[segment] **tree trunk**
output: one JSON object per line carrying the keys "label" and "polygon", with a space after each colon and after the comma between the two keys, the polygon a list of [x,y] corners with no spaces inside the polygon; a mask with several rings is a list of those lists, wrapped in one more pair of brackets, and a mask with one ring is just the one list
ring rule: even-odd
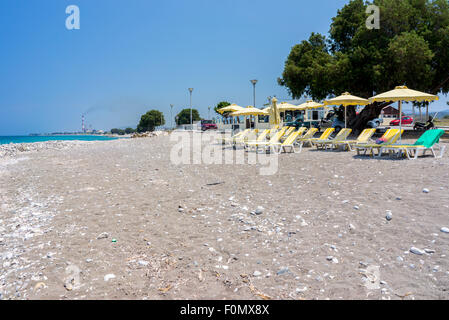
{"label": "tree trunk", "polygon": [[380,114],[383,108],[391,104],[391,102],[375,102],[367,106],[357,115],[356,114],[355,107],[351,106],[347,107],[348,117],[348,127],[353,129],[354,133],[358,133],[365,129],[369,121],[379,117]]}

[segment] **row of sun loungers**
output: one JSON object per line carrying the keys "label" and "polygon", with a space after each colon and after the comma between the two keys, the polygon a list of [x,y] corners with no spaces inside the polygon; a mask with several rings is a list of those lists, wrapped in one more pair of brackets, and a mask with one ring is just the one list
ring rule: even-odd
{"label": "row of sun loungers", "polygon": [[405,156],[409,159],[417,159],[419,151],[424,155],[428,150],[436,158],[441,158],[445,150],[445,146],[439,145],[439,140],[444,133],[444,130],[438,129],[428,130],[413,144],[397,144],[398,140],[405,130],[393,129],[388,129],[381,138],[375,141],[371,139],[377,129],[364,129],[355,141],[347,139],[352,130],[347,128],[341,130],[334,138],[330,138],[335,129],[331,128],[326,129],[318,138],[313,137],[319,129],[313,128],[308,129],[303,126],[297,130],[293,127],[286,127],[280,128],[277,126],[272,129],[266,129],[261,131],[248,129],[244,130],[229,138],[222,138],[217,140],[223,144],[228,144],[234,147],[241,146],[248,151],[260,151],[280,153],[285,152],[301,153],[303,147],[309,146],[311,147],[315,146],[319,150],[332,150],[339,149],[351,151],[356,151],[358,155],[367,155],[380,157],[386,153],[391,156],[396,156],[401,157]]}

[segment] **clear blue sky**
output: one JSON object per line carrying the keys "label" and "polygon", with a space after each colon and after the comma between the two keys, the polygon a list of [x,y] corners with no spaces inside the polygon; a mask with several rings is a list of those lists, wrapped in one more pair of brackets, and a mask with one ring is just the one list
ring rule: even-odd
{"label": "clear blue sky", "polygon": [[[282,73],[284,62],[292,46],[309,37],[311,31],[327,33],[331,19],[347,1],[339,0],[317,0],[311,1],[289,0],[188,0],[111,0],[0,0],[0,39],[2,46],[0,53],[0,135],[16,135],[37,132],[72,131],[80,130],[82,113],[91,110],[86,117],[86,123],[97,129],[110,129],[114,127],[136,126],[141,114],[153,108],[163,111],[169,125],[170,104],[174,105],[174,114],[189,105],[188,87],[194,87],[193,104],[205,118],[209,115],[207,109],[223,99],[244,106],[252,104],[252,86],[249,79],[258,79],[256,103],[259,107],[271,94],[283,99],[289,98],[287,91],[275,82]],[[81,29],[69,31],[65,28],[66,8],[70,4],[78,5],[81,15]],[[432,105],[432,110],[447,109],[443,96],[441,101]]]}

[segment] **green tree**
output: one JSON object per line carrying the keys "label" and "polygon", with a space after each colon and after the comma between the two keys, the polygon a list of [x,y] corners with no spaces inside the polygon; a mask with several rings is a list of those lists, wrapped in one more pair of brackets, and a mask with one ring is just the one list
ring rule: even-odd
{"label": "green tree", "polygon": [[155,127],[160,126],[165,124],[165,120],[162,112],[161,112],[157,110],[151,110],[146,113],[142,115],[139,123],[137,127],[137,132],[139,132],[154,131]]}
{"label": "green tree", "polygon": [[[393,89],[396,85],[406,85],[413,89],[438,94],[448,94],[449,87],[449,2],[445,0],[374,0],[374,4],[380,8],[380,29],[369,30],[366,26],[366,12],[367,3],[362,0],[352,0],[337,12],[337,16],[332,19],[328,38],[319,34],[312,33],[310,38],[293,47],[286,61],[282,77],[278,79],[280,85],[287,87],[293,98],[300,98],[303,94],[319,100],[348,91],[355,95],[367,98],[379,93]],[[377,117],[386,103],[372,103],[356,116],[355,108],[348,108],[348,125],[357,130],[363,129],[368,121]]]}
{"label": "green tree", "polygon": [[221,108],[231,105],[232,104],[226,101],[222,101],[218,103],[214,108],[214,110],[217,114],[222,115],[219,111]]}
{"label": "green tree", "polygon": [[218,111],[222,108],[230,105],[232,104],[226,101],[221,101],[214,107],[214,111],[221,116],[223,116],[226,120],[227,121],[229,116],[231,112],[225,112],[222,114]]}
{"label": "green tree", "polygon": [[136,130],[132,128],[128,127],[130,128],[126,128],[125,131],[126,134],[130,134],[135,132]]}
{"label": "green tree", "polygon": [[[178,125],[186,124],[190,124],[190,108],[189,108],[181,110],[177,115],[178,119]],[[197,121],[201,120],[198,110],[194,109],[192,109],[192,121]]]}

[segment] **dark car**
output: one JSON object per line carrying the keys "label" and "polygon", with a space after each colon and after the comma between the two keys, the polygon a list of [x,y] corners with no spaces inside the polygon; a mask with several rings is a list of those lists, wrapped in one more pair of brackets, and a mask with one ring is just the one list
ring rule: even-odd
{"label": "dark car", "polygon": [[297,129],[301,127],[304,127],[309,128],[312,126],[318,128],[320,128],[320,124],[319,121],[307,121],[305,122],[301,119],[295,119],[297,120],[285,123],[284,122],[284,126],[294,127]]}
{"label": "dark car", "polygon": [[201,120],[201,129],[202,131],[211,130],[215,130],[217,129],[217,125],[211,120]]}

